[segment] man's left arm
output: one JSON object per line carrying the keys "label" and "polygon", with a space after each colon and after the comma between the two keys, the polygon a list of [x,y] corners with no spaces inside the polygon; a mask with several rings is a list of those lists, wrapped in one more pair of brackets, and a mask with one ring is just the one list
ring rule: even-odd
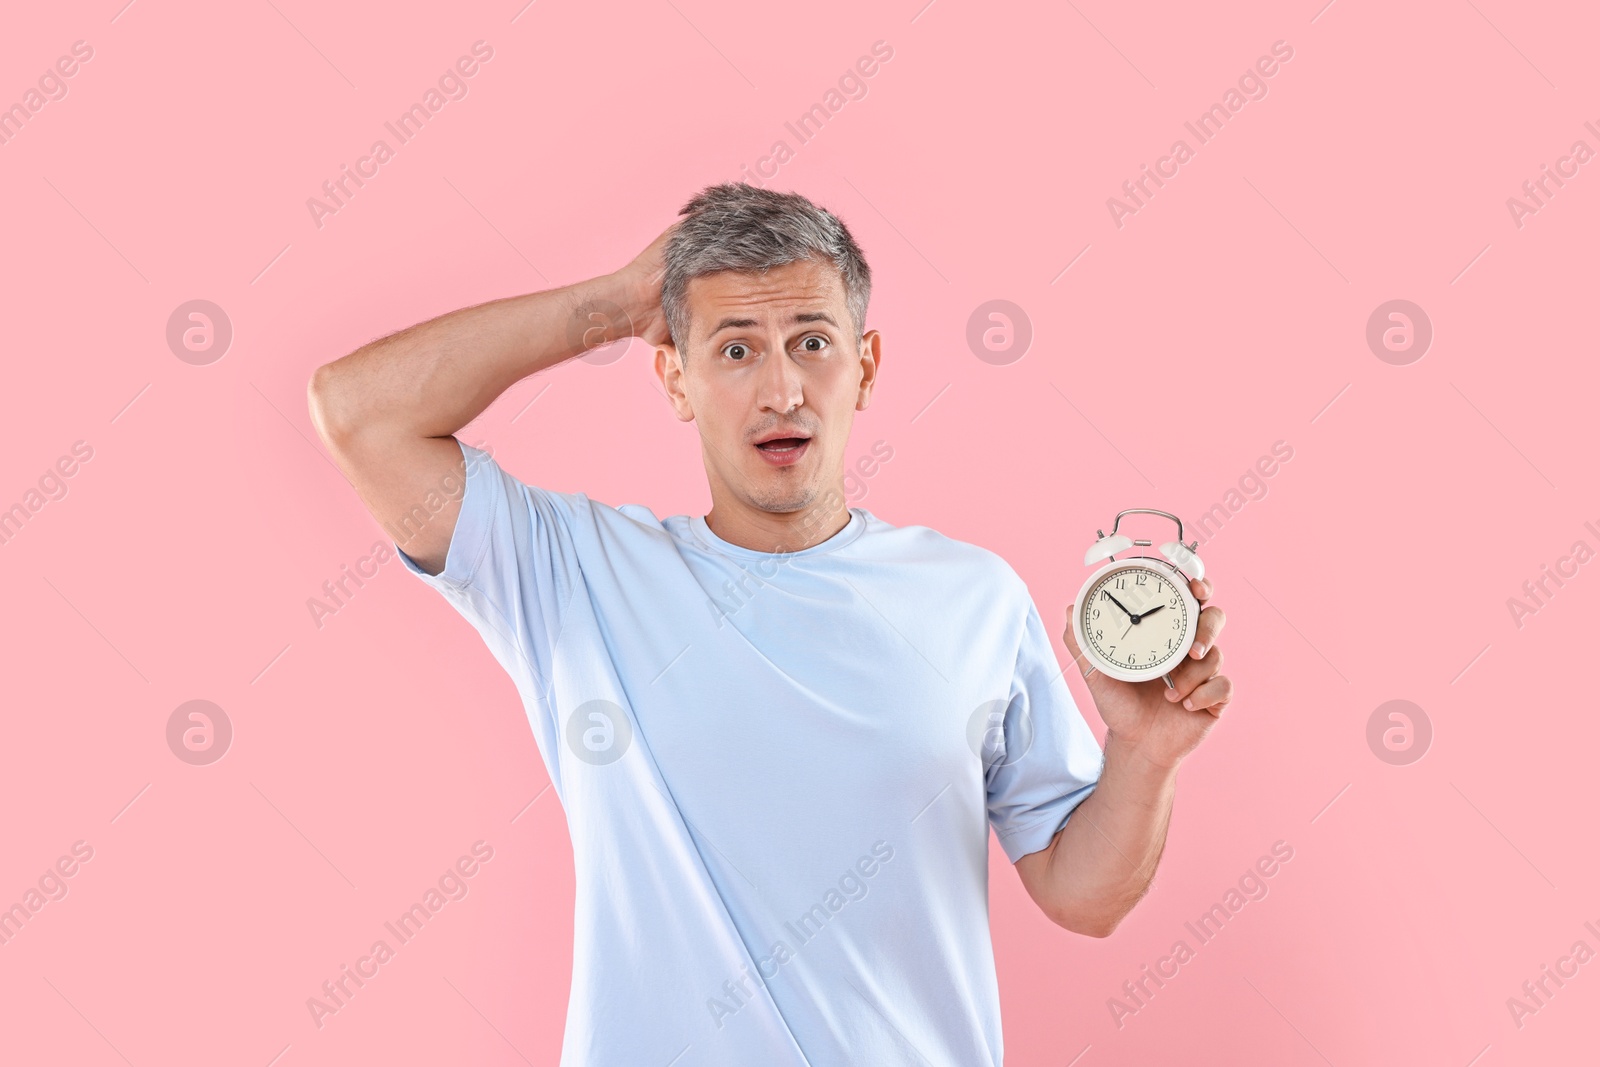
{"label": "man's left arm", "polygon": [[1095,670],[1078,647],[1070,624],[1063,637],[1107,726],[1103,769],[1093,793],[1073,810],[1066,824],[1045,849],[1022,857],[1014,864],[1029,894],[1052,921],[1071,931],[1097,937],[1109,935],[1149,888],[1163,849],[1176,789],[1177,767],[1210,731],[1232,697],[1232,681],[1219,673],[1223,659],[1215,641],[1226,621],[1220,608],[1204,605],[1213,590],[1210,581],[1196,580],[1189,587],[1202,606],[1194,644],[1184,663],[1171,672],[1172,690],[1161,680],[1126,684]]}

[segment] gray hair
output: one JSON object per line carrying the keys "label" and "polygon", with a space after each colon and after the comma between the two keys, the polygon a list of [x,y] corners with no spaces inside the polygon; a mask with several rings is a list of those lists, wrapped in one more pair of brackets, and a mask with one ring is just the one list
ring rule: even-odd
{"label": "gray hair", "polygon": [[661,301],[671,337],[681,356],[686,357],[689,332],[688,283],[694,278],[725,271],[756,273],[809,258],[831,263],[841,277],[857,342],[862,336],[871,287],[871,272],[858,245],[841,219],[797,193],[781,193],[738,182],[708,186],[693,197],[679,212],[686,217],[665,247]]}

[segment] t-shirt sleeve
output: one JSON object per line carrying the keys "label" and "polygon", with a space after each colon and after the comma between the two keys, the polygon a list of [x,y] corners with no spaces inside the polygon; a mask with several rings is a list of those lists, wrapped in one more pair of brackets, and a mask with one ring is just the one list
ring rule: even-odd
{"label": "t-shirt sleeve", "polygon": [[1069,690],[1036,607],[1030,599],[999,743],[986,757],[991,760],[985,771],[989,817],[1002,847],[1011,862],[1047,847],[1075,808],[1091,794],[1101,775],[1102,751]]}
{"label": "t-shirt sleeve", "polygon": [[488,453],[458,440],[467,470],[459,514],[441,574],[429,576],[396,544],[397,554],[406,569],[437,590],[474,626],[523,693],[542,745],[554,722],[541,722],[536,710],[542,707],[544,719],[552,719],[548,701],[553,653],[572,594],[582,580],[574,532],[589,507],[588,497],[529,486],[503,470]]}

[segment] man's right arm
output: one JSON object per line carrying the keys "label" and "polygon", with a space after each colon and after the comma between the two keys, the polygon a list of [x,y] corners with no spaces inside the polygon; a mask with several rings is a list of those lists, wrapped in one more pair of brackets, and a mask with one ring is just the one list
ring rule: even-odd
{"label": "man's right arm", "polygon": [[[605,340],[600,330],[572,331],[571,324],[587,303],[609,302],[630,316],[633,333],[653,345],[666,343],[667,331],[659,303],[662,249],[673,230],[669,227],[647,250],[620,271],[559,289],[506,298],[451,312],[378,340],[316,370],[307,389],[312,420],[327,449],[377,521],[388,529],[402,529],[402,520],[453,475],[465,484],[465,464],[454,434],[469,423],[516,381],[562,362]],[[442,572],[460,509],[460,494],[446,494],[445,505],[400,546],[425,572]]]}

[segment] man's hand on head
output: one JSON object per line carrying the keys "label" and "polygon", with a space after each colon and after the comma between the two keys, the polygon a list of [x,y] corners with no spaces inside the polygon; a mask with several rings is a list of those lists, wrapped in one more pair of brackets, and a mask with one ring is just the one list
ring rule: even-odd
{"label": "man's hand on head", "polygon": [[682,222],[675,222],[659,235],[644,251],[615,273],[614,277],[632,297],[626,309],[632,321],[634,334],[650,346],[659,347],[670,343],[671,338],[661,300],[661,290],[665,272],[664,253],[667,244]]}

